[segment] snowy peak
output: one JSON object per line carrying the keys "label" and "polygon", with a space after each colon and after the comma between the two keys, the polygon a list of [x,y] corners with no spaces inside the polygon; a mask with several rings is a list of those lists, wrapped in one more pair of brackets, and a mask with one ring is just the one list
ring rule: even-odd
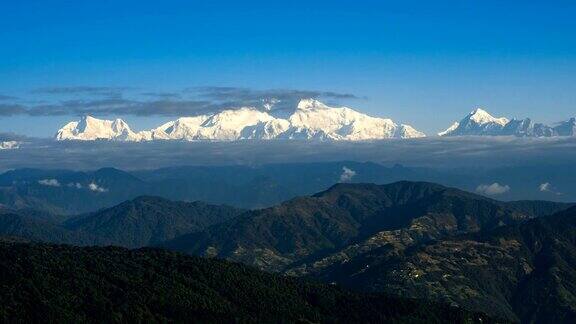
{"label": "snowy peak", "polygon": [[398,125],[389,119],[373,117],[367,115],[346,107],[330,107],[315,99],[304,99],[299,101],[295,109],[285,118],[276,117],[268,112],[252,107],[226,110],[213,114],[190,117],[184,117],[164,124],[154,129],[137,133],[132,132],[129,126],[121,119],[113,120],[102,120],[87,116],[76,122],[71,122],[58,131],[56,140],[94,140],[99,139],[132,141],[149,140],[221,141],[228,141],[254,139],[261,140],[283,139],[320,140],[346,140],[350,141],[395,138],[413,138],[426,136],[408,125]]}
{"label": "snowy peak", "polygon": [[486,111],[480,108],[477,108],[471,112],[459,122],[456,122],[444,131],[437,134],[440,136],[455,136],[478,135],[497,135],[509,121],[507,118],[503,117],[496,118]]}
{"label": "snowy peak", "polygon": [[297,106],[298,111],[299,110],[320,109],[327,109],[331,108],[329,107],[323,103],[315,99],[303,99],[301,100],[300,100]]}
{"label": "snowy peak", "polygon": [[480,108],[478,108],[474,110],[463,120],[469,120],[481,125],[490,123],[494,123],[503,126],[507,124],[508,123],[508,119],[503,117],[497,118],[494,117],[486,111]]}
{"label": "snowy peak", "polygon": [[572,118],[566,121],[560,123],[553,127],[540,123],[533,122],[530,118],[520,119],[509,119],[502,117],[498,118],[494,117],[484,110],[480,109],[476,109],[469,114],[461,122],[456,122],[443,132],[438,133],[439,136],[467,136],[471,135],[478,136],[505,136],[528,137],[546,137],[569,136],[576,136],[576,118]]}
{"label": "snowy peak", "polygon": [[56,140],[137,140],[138,137],[122,119],[108,120],[103,120],[95,118],[91,116],[83,116],[79,121],[71,122],[67,124],[56,133]]}
{"label": "snowy peak", "polygon": [[419,132],[407,125],[398,125],[389,119],[372,117],[349,108],[345,107],[330,107],[314,99],[304,99],[299,102],[297,109],[288,119],[292,127],[287,133],[282,135],[283,138],[296,139],[314,139],[347,140],[353,141],[362,140],[394,138],[404,138],[425,137],[423,133]]}

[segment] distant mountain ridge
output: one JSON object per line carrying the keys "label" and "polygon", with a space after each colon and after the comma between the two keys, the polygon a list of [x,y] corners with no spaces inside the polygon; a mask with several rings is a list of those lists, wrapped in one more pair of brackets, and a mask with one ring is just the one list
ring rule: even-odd
{"label": "distant mountain ridge", "polygon": [[26,240],[83,245],[118,245],[131,247],[156,246],[200,256],[220,258],[242,263],[264,270],[345,285],[355,289],[416,298],[453,305],[458,308],[486,313],[494,317],[529,323],[569,322],[576,309],[570,302],[576,293],[576,263],[574,242],[576,211],[572,204],[537,201],[502,202],[468,192],[432,183],[402,181],[383,185],[363,183],[353,184],[338,184],[311,196],[298,197],[269,208],[245,211],[224,206],[170,201],[155,197],[140,197],[103,210],[62,220],[26,210],[0,210],[0,236]]}
{"label": "distant mountain ridge", "polygon": [[193,254],[224,258],[252,265],[270,271],[284,271],[306,260],[317,260],[322,256],[361,242],[383,231],[408,230],[400,235],[412,244],[439,239],[454,235],[491,229],[508,224],[516,224],[537,216],[548,215],[571,205],[565,204],[534,202],[505,203],[459,190],[431,183],[402,181],[385,185],[363,184],[338,184],[328,190],[309,197],[299,197],[273,207],[259,210],[249,211],[229,221],[210,227],[204,231],[184,235],[162,244],[165,247]]}
{"label": "distant mountain ridge", "polygon": [[213,114],[184,117],[171,121],[151,130],[135,132],[121,119],[112,120],[102,120],[89,116],[82,117],[80,121],[68,123],[58,131],[55,140],[86,140],[146,141],[161,140],[207,141],[264,140],[280,139],[285,140],[342,140],[351,141],[396,138],[413,138],[424,137],[425,134],[408,125],[398,124],[389,119],[372,117],[346,107],[331,107],[313,99],[302,99],[289,116],[280,116],[271,111],[265,111],[252,107],[247,107],[231,110],[226,110]]}
{"label": "distant mountain ridge", "polygon": [[242,213],[244,210],[220,205],[212,205],[201,202],[178,202],[160,198],[143,196],[132,200],[124,202],[116,206],[85,215],[68,219],[63,225],[68,230],[81,232],[96,236],[100,241],[115,245],[134,248],[153,245],[157,244],[184,234],[201,230],[207,227],[230,219]]}
{"label": "distant mountain ridge", "polygon": [[25,210],[14,210],[0,209],[0,236],[19,237],[34,241],[60,243],[79,245],[113,245],[134,248],[154,245],[179,236],[198,231],[240,215],[244,210],[222,205],[212,205],[201,202],[184,202],[172,201],[156,197],[147,197],[143,196],[132,200],[126,201],[116,206],[91,213],[62,219],[63,218]]}
{"label": "distant mountain ridge", "polygon": [[[501,200],[546,200],[570,202],[576,201],[576,188],[572,185],[576,180],[576,167],[572,165],[555,165],[544,168],[524,167],[508,167],[492,170],[444,170],[425,168],[406,167],[399,165],[389,166],[368,162],[339,161],[334,162],[215,166],[186,166],[128,172],[111,168],[84,171],[39,169],[16,169],[0,174],[0,208],[41,210],[57,215],[77,215],[111,207],[139,196],[157,196],[176,201],[202,201],[213,204],[221,204],[248,209],[269,207],[299,196],[311,195],[324,190],[339,182],[386,184],[403,180],[432,182],[472,192],[481,184],[490,184],[496,182],[512,188],[505,193],[493,196]],[[543,192],[542,184],[548,184]]]}
{"label": "distant mountain ridge", "polygon": [[540,123],[534,123],[530,118],[522,119],[510,119],[503,117],[496,118],[482,109],[475,109],[459,122],[456,122],[443,132],[438,133],[439,136],[505,136],[528,137],[547,137],[570,136],[576,136],[576,117],[562,122],[555,126],[550,126]]}

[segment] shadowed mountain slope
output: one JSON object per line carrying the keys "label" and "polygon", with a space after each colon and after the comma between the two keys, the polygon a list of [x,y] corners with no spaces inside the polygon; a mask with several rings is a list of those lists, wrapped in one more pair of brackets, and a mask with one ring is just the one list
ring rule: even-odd
{"label": "shadowed mountain slope", "polygon": [[504,203],[455,189],[429,183],[404,181],[385,185],[361,184],[340,184],[313,196],[297,198],[271,208],[248,212],[230,221],[211,227],[205,231],[186,235],[165,243],[164,247],[195,254],[219,257],[254,265],[267,270],[280,271],[299,262],[312,259],[362,241],[379,232],[412,228],[411,244],[444,238],[448,236],[491,229],[508,224],[515,224],[531,218],[552,213],[569,205],[537,202]]}
{"label": "shadowed mountain slope", "polygon": [[441,323],[448,321],[455,323],[481,323],[492,322],[486,316],[470,313],[460,309],[428,302],[385,297],[381,295],[351,293],[332,286],[310,283],[265,273],[237,264],[185,256],[165,251],[148,249],[130,251],[120,248],[93,248],[0,242],[0,308],[0,320],[4,322],[87,322],[91,323],[116,322],[276,322],[280,319],[285,323],[320,322],[382,322]]}

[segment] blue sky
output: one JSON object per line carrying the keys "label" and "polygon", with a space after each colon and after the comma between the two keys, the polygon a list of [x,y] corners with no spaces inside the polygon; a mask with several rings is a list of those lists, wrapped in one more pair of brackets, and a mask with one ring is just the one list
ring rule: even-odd
{"label": "blue sky", "polygon": [[[0,10],[0,108],[15,104],[28,106],[71,99],[58,97],[36,90],[60,87],[128,87],[143,92],[175,92],[194,87],[239,87],[256,90],[289,89],[354,94],[359,98],[334,100],[375,116],[383,116],[412,125],[428,133],[436,133],[477,106],[484,107],[493,114],[514,117],[528,117],[550,124],[576,114],[576,1],[454,1],[259,1],[2,1]],[[0,132],[13,132],[34,136],[50,136],[62,124],[76,116],[34,116],[0,113]],[[171,117],[167,116],[133,116],[127,113],[118,113],[137,129],[154,126]],[[79,100],[85,94],[75,94],[74,99]]]}

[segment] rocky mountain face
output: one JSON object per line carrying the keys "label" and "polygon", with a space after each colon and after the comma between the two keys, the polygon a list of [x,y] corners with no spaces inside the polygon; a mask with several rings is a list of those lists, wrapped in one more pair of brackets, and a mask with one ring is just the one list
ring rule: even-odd
{"label": "rocky mountain face", "polygon": [[331,107],[312,99],[305,99],[300,101],[295,109],[287,115],[268,111],[263,111],[253,107],[226,110],[213,114],[179,118],[164,124],[154,129],[134,133],[123,120],[100,120],[89,116],[83,117],[80,121],[69,123],[57,132],[55,140],[103,140],[136,141],[169,140],[202,141],[268,140],[276,139],[289,140],[345,140],[350,141],[395,138],[411,138],[424,137],[425,135],[408,125],[398,124],[389,119],[372,117],[346,107]]}

